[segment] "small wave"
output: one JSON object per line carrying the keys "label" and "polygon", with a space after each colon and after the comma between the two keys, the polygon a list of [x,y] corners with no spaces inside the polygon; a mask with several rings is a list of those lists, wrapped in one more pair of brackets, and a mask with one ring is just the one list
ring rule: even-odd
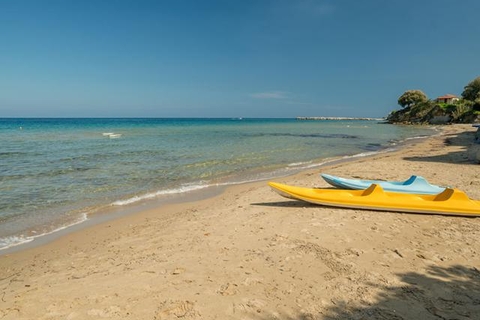
{"label": "small wave", "polygon": [[127,205],[141,201],[146,200],[152,199],[160,196],[167,195],[171,195],[184,193],[204,189],[210,186],[206,184],[197,184],[195,185],[185,185],[175,189],[160,190],[155,192],[149,193],[142,195],[132,197],[124,200],[120,200],[116,201],[111,204],[113,206],[120,206]]}
{"label": "small wave", "polygon": [[377,151],[365,152],[343,157],[341,158],[344,159],[355,158],[366,157],[374,155],[386,153],[396,151],[396,149],[394,148],[389,148]]}
{"label": "small wave", "polygon": [[23,244],[30,242],[34,240],[34,237],[14,236],[8,236],[10,237],[0,238],[0,250],[6,249],[15,246]]}
{"label": "small wave", "polygon": [[396,150],[393,148],[388,148],[388,149],[369,151],[356,154],[330,158],[326,158],[321,162],[311,162],[313,161],[305,162],[301,162],[289,164],[287,168],[302,169],[309,169],[322,166],[340,160],[354,159],[357,158],[366,157],[387,152],[390,152]]}
{"label": "small wave", "polygon": [[352,155],[349,155],[337,158],[332,158],[326,159],[323,162],[315,164],[309,167],[322,166],[327,165],[333,163],[334,163],[340,160],[345,160],[358,158],[372,156],[374,155],[386,153],[396,151],[396,149],[394,148],[389,148],[378,151],[365,152]]}
{"label": "small wave", "polygon": [[407,141],[412,140],[423,139],[429,137],[428,135],[420,135],[422,136],[417,136],[405,138],[404,140]]}
{"label": "small wave", "polygon": [[306,161],[308,162],[300,162],[292,163],[288,164],[288,167],[302,167],[308,165],[309,165],[313,162],[310,161]]}
{"label": "small wave", "polygon": [[365,152],[352,155],[347,156],[343,156],[342,159],[346,159],[355,158],[365,157],[377,154],[380,152],[372,151],[370,152]]}
{"label": "small wave", "polygon": [[111,138],[109,139],[114,139],[119,138],[123,135],[119,133],[109,132],[104,132],[106,133],[102,133],[102,135]]}
{"label": "small wave", "polygon": [[78,219],[72,223],[59,227],[51,231],[37,235],[29,236],[20,235],[16,236],[11,236],[0,238],[0,250],[8,249],[9,248],[23,244],[29,243],[30,242],[37,238],[51,234],[68,228],[81,223],[85,222],[88,218],[87,213],[82,213]]}

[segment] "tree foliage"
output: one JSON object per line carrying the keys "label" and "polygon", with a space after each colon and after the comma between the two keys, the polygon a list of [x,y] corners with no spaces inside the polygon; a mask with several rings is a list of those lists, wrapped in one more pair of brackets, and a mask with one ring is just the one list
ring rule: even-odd
{"label": "tree foliage", "polygon": [[398,99],[398,104],[404,108],[409,107],[416,104],[427,101],[428,99],[426,95],[420,90],[408,90],[402,94]]}
{"label": "tree foliage", "polygon": [[480,122],[480,77],[477,77],[464,87],[462,95],[462,99],[456,99],[451,104],[435,100],[429,100],[425,94],[420,90],[406,90],[398,99],[398,103],[403,109],[391,112],[386,119],[390,123],[432,123],[438,121],[442,118],[451,123],[463,123]]}
{"label": "tree foliage", "polygon": [[478,77],[472,81],[466,86],[464,88],[464,92],[463,90],[462,96],[465,100],[474,101],[479,100],[478,102],[480,103],[480,77]]}

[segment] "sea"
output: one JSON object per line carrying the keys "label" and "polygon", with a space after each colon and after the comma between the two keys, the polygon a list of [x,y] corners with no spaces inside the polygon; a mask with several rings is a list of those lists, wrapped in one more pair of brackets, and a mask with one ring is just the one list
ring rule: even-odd
{"label": "sea", "polygon": [[128,206],[180,196],[188,200],[188,194],[215,187],[231,185],[289,175],[308,168],[315,168],[335,160],[366,156],[396,149],[408,141],[436,134],[432,128],[424,127],[392,125],[370,120],[321,120],[224,118],[220,119],[154,118],[141,118],[19,119],[0,119],[0,251],[85,222],[100,212],[112,212]]}

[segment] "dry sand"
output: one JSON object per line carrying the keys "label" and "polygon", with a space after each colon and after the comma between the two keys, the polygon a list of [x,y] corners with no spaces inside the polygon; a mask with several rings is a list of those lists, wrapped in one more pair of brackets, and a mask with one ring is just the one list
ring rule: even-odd
{"label": "dry sand", "polygon": [[[322,207],[286,199],[271,191],[265,182],[234,186],[217,197],[191,203],[169,205],[110,221],[70,234],[43,246],[11,254],[0,256],[0,319],[295,319],[480,319],[480,218],[407,214]],[[473,128],[469,125],[443,126],[441,135],[411,145],[400,151],[333,165],[275,180],[293,185],[318,187],[327,186],[318,175],[322,172],[348,177],[375,178],[402,180],[415,173],[436,184],[453,186],[464,191],[473,199],[480,199],[480,166],[474,161]]]}

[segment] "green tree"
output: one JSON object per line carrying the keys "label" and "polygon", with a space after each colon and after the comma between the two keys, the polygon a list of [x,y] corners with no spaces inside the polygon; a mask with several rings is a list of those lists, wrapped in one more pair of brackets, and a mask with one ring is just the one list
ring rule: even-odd
{"label": "green tree", "polygon": [[480,98],[480,77],[478,77],[472,81],[466,86],[464,88],[464,92],[463,90],[462,96],[465,100],[474,101],[475,101]]}
{"label": "green tree", "polygon": [[421,102],[426,102],[428,99],[426,95],[420,90],[408,90],[402,94],[398,99],[398,104],[404,108],[407,107],[417,104]]}

